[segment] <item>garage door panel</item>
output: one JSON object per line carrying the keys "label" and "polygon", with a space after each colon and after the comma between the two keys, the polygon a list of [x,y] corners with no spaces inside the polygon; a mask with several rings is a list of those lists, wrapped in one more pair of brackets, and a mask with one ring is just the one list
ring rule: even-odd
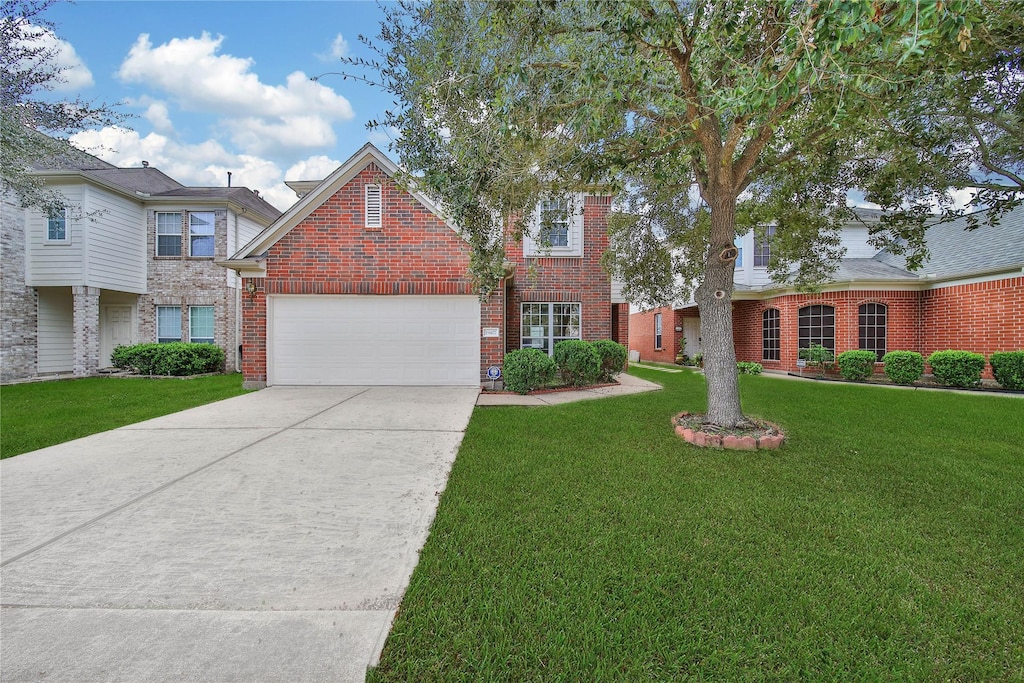
{"label": "garage door panel", "polygon": [[473,296],[271,296],[268,337],[268,362],[271,384],[365,385],[479,385],[480,337],[479,301]]}

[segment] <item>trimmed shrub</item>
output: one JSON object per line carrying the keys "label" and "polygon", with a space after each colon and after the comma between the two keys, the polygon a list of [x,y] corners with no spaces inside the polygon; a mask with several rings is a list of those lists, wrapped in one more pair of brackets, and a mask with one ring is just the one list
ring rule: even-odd
{"label": "trimmed shrub", "polygon": [[555,361],[540,349],[525,348],[509,352],[504,356],[503,367],[504,386],[509,390],[521,394],[525,394],[532,390],[545,386],[554,378],[556,370]]}
{"label": "trimmed shrub", "polygon": [[907,385],[912,384],[920,378],[924,370],[924,363],[922,355],[916,352],[896,350],[886,353],[883,357],[884,371],[887,377],[896,384]]}
{"label": "trimmed shrub", "polygon": [[927,361],[937,381],[947,386],[970,387],[979,385],[981,381],[981,374],[985,365],[985,357],[981,354],[958,350],[936,351],[928,357]]}
{"label": "trimmed shrub", "polygon": [[223,349],[211,343],[195,343],[176,342],[172,343],[151,343],[116,347],[112,355],[112,362],[116,367],[145,375],[184,376],[217,372],[223,371],[225,357]]}
{"label": "trimmed shrub", "polygon": [[703,367],[703,354],[700,352],[695,353],[692,360],[694,364],[699,367]]}
{"label": "trimmed shrub", "polygon": [[874,369],[874,365],[877,360],[877,355],[874,351],[858,350],[848,350],[838,355],[837,359],[837,363],[839,367],[840,374],[846,379],[854,381],[862,381],[871,375]]}
{"label": "trimmed shrub", "polygon": [[580,340],[564,340],[555,344],[553,358],[563,381],[567,384],[575,386],[586,386],[596,382],[601,373],[601,357],[590,343]]}
{"label": "trimmed shrub", "polygon": [[799,349],[797,358],[805,360],[810,367],[819,367],[819,376],[823,377],[825,373],[832,365],[834,361],[834,355],[832,350],[822,345],[812,342],[808,348]]}
{"label": "trimmed shrub", "polygon": [[601,368],[601,373],[599,379],[604,382],[611,381],[615,375],[622,372],[627,358],[627,350],[625,346],[611,340],[598,340],[591,343],[600,358]]}
{"label": "trimmed shrub", "polygon": [[758,375],[762,373],[764,367],[760,364],[755,362],[745,362],[739,361],[737,364],[737,369],[740,374]]}
{"label": "trimmed shrub", "polygon": [[995,380],[1003,387],[1009,389],[1024,390],[1024,350],[1008,352],[996,352],[991,355],[989,362],[992,367]]}

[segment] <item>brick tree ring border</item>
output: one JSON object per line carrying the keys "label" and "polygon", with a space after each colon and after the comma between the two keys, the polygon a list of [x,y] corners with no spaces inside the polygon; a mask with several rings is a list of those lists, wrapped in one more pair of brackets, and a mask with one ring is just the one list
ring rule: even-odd
{"label": "brick tree ring border", "polygon": [[698,417],[702,415],[684,411],[674,416],[671,421],[675,432],[682,439],[695,446],[701,447],[720,448],[732,450],[774,450],[780,448],[786,437],[778,425],[758,419],[757,424],[765,429],[765,433],[758,436],[747,435],[741,436],[729,434],[723,435],[698,430],[677,423],[681,419]]}

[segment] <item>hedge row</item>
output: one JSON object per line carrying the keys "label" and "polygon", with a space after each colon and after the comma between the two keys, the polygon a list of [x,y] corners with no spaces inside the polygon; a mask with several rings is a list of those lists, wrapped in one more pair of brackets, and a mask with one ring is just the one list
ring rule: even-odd
{"label": "hedge row", "polygon": [[626,347],[610,340],[590,342],[579,340],[565,340],[555,344],[553,357],[538,349],[519,349],[506,354],[503,363],[503,375],[505,387],[514,392],[524,394],[549,384],[558,376],[563,384],[574,386],[583,386],[609,381],[624,368],[627,355]]}
{"label": "hedge row", "polygon": [[[982,372],[986,363],[984,355],[962,350],[946,350],[933,352],[926,360],[939,384],[956,387],[972,387],[980,385]],[[891,351],[883,356],[884,372],[896,384],[911,384],[919,379],[923,373],[925,360],[920,353],[908,351]],[[1002,386],[1009,389],[1024,390],[1024,351],[994,352],[989,359],[995,380]],[[842,357],[854,351],[840,354],[839,360],[842,372]]]}
{"label": "hedge row", "polygon": [[116,347],[112,355],[112,362],[116,367],[145,375],[184,376],[223,371],[225,356],[223,349],[211,343],[196,343],[174,342],[172,343],[150,343]]}

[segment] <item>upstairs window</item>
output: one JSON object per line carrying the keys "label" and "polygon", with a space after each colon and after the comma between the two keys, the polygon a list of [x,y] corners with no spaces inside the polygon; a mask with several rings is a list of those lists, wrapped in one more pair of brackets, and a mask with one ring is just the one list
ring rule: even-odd
{"label": "upstairs window", "polygon": [[178,342],[182,341],[182,312],[180,306],[158,306],[156,310],[157,312],[157,338],[158,343],[165,343]]}
{"label": "upstairs window", "polygon": [[735,262],[735,268],[743,268],[743,238],[741,237],[734,240],[734,245],[737,251],[737,256]]}
{"label": "upstairs window", "polygon": [[365,186],[365,228],[382,228],[382,190],[380,185],[374,184],[369,184]]}
{"label": "upstairs window", "polygon": [[189,255],[193,257],[213,257],[215,249],[215,214],[211,212],[189,212]]}
{"label": "upstairs window", "polygon": [[67,221],[66,217],[67,215],[66,209],[61,209],[55,211],[48,216],[47,221],[46,241],[61,242],[68,240]]}
{"label": "upstairs window", "polygon": [[538,238],[540,245],[546,248],[568,248],[570,244],[569,219],[568,206],[565,200],[548,200],[541,202],[540,213],[541,223]]}
{"label": "upstairs window", "polygon": [[658,350],[662,349],[663,333],[662,313],[657,313],[654,317],[654,321],[655,349]]}
{"label": "upstairs window", "polygon": [[771,251],[770,244],[771,240],[775,233],[775,226],[769,226],[766,230],[765,238],[755,243],[753,259],[753,263],[754,267],[769,267]]}
{"label": "upstairs window", "polygon": [[156,252],[157,256],[181,256],[182,250],[182,214],[178,212],[157,212],[156,217]]}

